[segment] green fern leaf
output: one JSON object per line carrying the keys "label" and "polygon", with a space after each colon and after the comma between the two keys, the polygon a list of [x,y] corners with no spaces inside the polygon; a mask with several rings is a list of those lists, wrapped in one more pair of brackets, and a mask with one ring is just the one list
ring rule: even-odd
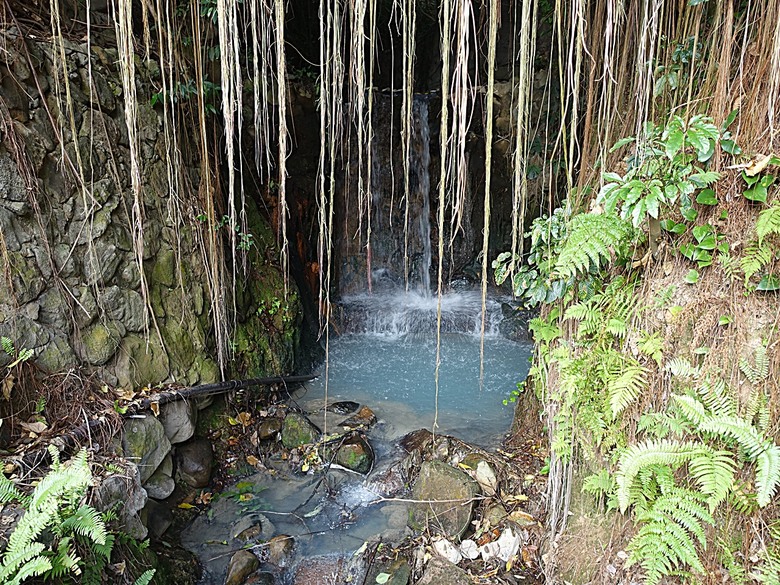
{"label": "green fern leaf", "polygon": [[769,374],[769,360],[765,346],[761,344],[756,347],[754,359],[754,364],[752,364],[744,357],[740,358],[739,363],[740,370],[751,383],[754,386],[767,378]]}
{"label": "green fern leaf", "polygon": [[707,495],[709,508],[711,512],[727,497],[734,483],[734,477],[736,466],[731,453],[726,451],[711,451],[703,450],[701,454],[691,460],[688,467],[689,471],[700,487],[702,493]]}
{"label": "green fern leaf", "polygon": [[683,378],[695,378],[700,375],[700,371],[698,367],[692,365],[688,360],[679,357],[675,357],[668,362],[666,368],[673,376]]}
{"label": "green fern leaf", "polygon": [[149,585],[156,572],[156,569],[149,569],[142,574],[134,583],[134,585]]}
{"label": "green fern leaf", "polygon": [[764,507],[769,504],[777,489],[780,478],[780,449],[776,445],[772,445],[759,455],[757,459],[756,480],[757,493],[756,494],[756,501],[760,507]]}
{"label": "green fern leaf", "polygon": [[630,489],[637,475],[641,469],[650,465],[662,465],[674,468],[678,467],[701,453],[702,445],[691,442],[683,442],[666,439],[644,441],[629,447],[625,450],[620,459],[616,476],[618,504],[622,513],[630,506]]}
{"label": "green fern leaf", "polygon": [[621,247],[632,239],[633,231],[630,224],[612,215],[587,213],[578,215],[571,220],[569,232],[555,266],[555,272],[562,278],[569,278],[602,268],[606,263]]}
{"label": "green fern leaf", "polygon": [[610,382],[607,387],[612,414],[616,417],[631,404],[636,401],[638,397],[647,387],[647,369],[638,365],[627,366],[618,377]]}
{"label": "green fern leaf", "polygon": [[0,344],[3,350],[7,355],[12,357],[15,356],[16,352],[14,345],[11,339],[7,337],[3,336],[0,339]]}
{"label": "green fern leaf", "polygon": [[756,223],[756,234],[758,238],[759,245],[761,245],[764,238],[772,234],[780,234],[780,203],[776,199],[770,208],[764,210],[760,213]]}
{"label": "green fern leaf", "polygon": [[757,273],[772,260],[773,253],[770,247],[765,245],[756,243],[750,245],[745,248],[744,254],[740,261],[740,265],[744,274],[745,284],[749,281],[751,277]]}
{"label": "green fern leaf", "polygon": [[100,545],[106,545],[107,532],[106,527],[98,511],[87,505],[82,505],[75,513],[60,524],[60,532],[63,533],[75,532],[75,533],[88,538],[93,542]]}
{"label": "green fern leaf", "polygon": [[7,478],[0,472],[0,503],[5,503],[13,501],[24,501],[25,499],[23,495],[18,491],[14,483]]}

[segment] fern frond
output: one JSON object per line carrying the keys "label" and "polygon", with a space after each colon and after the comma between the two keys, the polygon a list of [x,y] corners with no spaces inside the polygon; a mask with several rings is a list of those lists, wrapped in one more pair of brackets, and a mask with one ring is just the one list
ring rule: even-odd
{"label": "fern frond", "polygon": [[0,473],[0,503],[5,503],[13,501],[24,501],[24,496],[17,489],[13,482]]}
{"label": "fern frond", "polygon": [[75,513],[62,522],[58,530],[61,533],[66,533],[73,532],[89,539],[96,544],[102,545],[106,545],[107,532],[106,527],[98,511],[87,505],[83,505],[75,511]]}
{"label": "fern frond", "polygon": [[756,223],[756,234],[758,238],[759,245],[761,245],[765,237],[772,234],[780,234],[780,203],[776,199],[770,208],[764,210],[760,213]]}
{"label": "fern frond", "polygon": [[686,358],[676,357],[669,360],[666,366],[667,369],[673,376],[683,378],[697,378],[700,374],[700,369],[697,367],[692,365]]}
{"label": "fern frond", "polygon": [[752,364],[744,357],[740,358],[739,363],[740,370],[751,383],[754,386],[767,378],[769,374],[769,360],[765,344],[761,344],[756,347],[754,359],[754,364]]}
{"label": "fern frond", "polygon": [[648,440],[628,447],[621,456],[616,476],[618,504],[622,513],[630,506],[630,489],[637,475],[642,468],[656,464],[676,468],[701,453],[702,445],[688,441],[684,442],[666,439]]}
{"label": "fern frond", "polygon": [[638,397],[647,387],[647,369],[638,365],[630,365],[624,369],[620,375],[609,383],[607,389],[610,401],[611,410],[614,417],[616,417],[631,404],[635,401]]}
{"label": "fern frond", "polygon": [[8,585],[20,585],[25,582],[30,578],[48,574],[52,567],[51,561],[47,557],[41,556],[35,556],[18,569],[13,578],[8,581]]}
{"label": "fern frond", "polygon": [[745,450],[750,460],[755,460],[773,444],[766,440],[758,431],[754,426],[744,419],[734,416],[723,416],[721,417],[710,417],[706,418],[699,423],[700,431],[714,434],[733,439]]}
{"label": "fern frond", "polygon": [[703,421],[707,419],[708,415],[703,404],[695,397],[688,395],[674,395],[673,398],[677,407],[683,416],[696,426],[700,426]]}
{"label": "fern frond", "polygon": [[700,487],[702,493],[708,496],[707,501],[711,512],[727,497],[734,483],[734,477],[736,466],[731,453],[726,451],[715,451],[703,450],[701,454],[693,458],[688,465],[689,471]]}
{"label": "fern frond", "polygon": [[137,578],[133,585],[149,585],[156,572],[156,569],[150,569],[145,571],[142,575]]}
{"label": "fern frond", "polygon": [[756,501],[760,507],[764,507],[769,504],[777,489],[780,478],[780,449],[776,445],[772,445],[759,455],[756,461],[757,465],[756,472]]}
{"label": "fern frond", "polygon": [[569,228],[569,232],[555,266],[555,272],[563,279],[569,278],[602,268],[618,249],[632,238],[633,231],[630,224],[613,215],[588,213],[578,215],[572,219]]}
{"label": "fern frond", "polygon": [[661,578],[688,567],[698,573],[703,573],[704,569],[696,549],[696,541],[705,544],[705,536],[703,524],[713,524],[714,520],[702,504],[704,499],[700,494],[681,488],[673,488],[657,499],[650,508],[643,513],[637,515],[637,520],[645,523],[628,545],[630,555],[628,565],[639,563],[645,571],[646,583],[653,585],[659,582]]}
{"label": "fern frond", "polygon": [[698,387],[698,392],[701,397],[704,404],[714,416],[737,416],[737,401],[735,396],[730,393],[723,379],[719,378],[713,382],[705,381]]}
{"label": "fern frond", "polygon": [[589,493],[597,497],[606,496],[610,494],[614,488],[615,484],[613,478],[607,469],[602,469],[597,472],[587,477],[583,480],[582,491]]}
{"label": "fern frond", "polygon": [[[0,566],[0,583],[6,583],[13,582],[12,578],[22,571],[24,567],[39,558],[45,548],[43,543],[29,543],[24,546],[19,546],[12,548],[10,545],[3,555],[2,562]],[[35,568],[41,564],[34,563]],[[34,574],[30,572],[30,577]],[[33,573],[38,575],[43,573]]]}
{"label": "fern frond", "polygon": [[754,243],[746,247],[743,255],[740,261],[741,268],[744,273],[745,284],[749,281],[751,277],[757,273],[772,260],[773,253],[770,247],[763,244]]}
{"label": "fern frond", "polygon": [[7,355],[12,357],[15,356],[16,352],[14,345],[11,339],[7,337],[3,336],[0,339],[0,344],[3,350]]}

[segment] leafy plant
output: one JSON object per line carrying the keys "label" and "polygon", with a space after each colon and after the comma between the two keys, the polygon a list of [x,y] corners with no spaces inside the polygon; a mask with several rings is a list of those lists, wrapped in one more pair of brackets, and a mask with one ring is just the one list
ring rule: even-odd
{"label": "leafy plant", "polygon": [[12,369],[19,364],[29,360],[34,354],[33,350],[27,348],[23,348],[17,352],[15,345],[10,338],[4,336],[0,338],[0,344],[4,353],[9,356],[12,360],[7,366],[8,371]]}
{"label": "leafy plant", "polygon": [[[12,482],[0,473],[0,503],[15,501],[21,503],[25,511],[9,538],[7,547],[0,560],[0,582],[17,585],[32,577],[40,576],[46,579],[81,575],[85,567],[92,568],[87,574],[95,576],[95,566],[103,568],[110,560],[115,538],[108,530],[99,512],[82,501],[92,480],[86,451],[82,450],[67,463],[61,463],[57,449],[50,445],[49,450],[52,460],[51,470],[38,484],[30,496],[20,493]],[[146,584],[154,571],[147,571]],[[143,574],[138,584],[145,583]],[[100,583],[99,574],[96,581],[88,582]]]}
{"label": "leafy plant", "polygon": [[638,140],[631,137],[623,139],[613,147],[613,151],[627,144],[635,143],[635,152],[626,159],[628,170],[624,176],[613,172],[604,173],[605,184],[600,191],[596,200],[610,216],[618,212],[623,219],[630,220],[637,228],[648,218],[659,220],[664,209],[679,207],[687,220],[695,219],[695,212],[692,208],[693,194],[719,180],[719,173],[705,170],[704,166],[713,155],[720,133],[710,118],[697,114],[687,122],[679,116],[674,116],[664,128],[651,123],[646,124],[645,136]]}

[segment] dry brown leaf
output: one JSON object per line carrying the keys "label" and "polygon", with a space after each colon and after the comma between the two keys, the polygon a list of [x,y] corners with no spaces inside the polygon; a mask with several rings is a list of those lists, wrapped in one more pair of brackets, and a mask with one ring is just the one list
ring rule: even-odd
{"label": "dry brown leaf", "polygon": [[159,402],[154,401],[150,403],[150,409],[156,417],[159,417],[160,411]]}
{"label": "dry brown leaf", "polygon": [[29,423],[21,422],[20,426],[25,430],[32,433],[40,434],[48,428],[46,424],[37,420],[36,422]]}
{"label": "dry brown leaf", "polygon": [[247,455],[246,457],[246,461],[249,465],[256,466],[260,463],[259,462],[258,458],[252,455]]}
{"label": "dry brown leaf", "polygon": [[2,380],[2,394],[4,398],[9,402],[11,397],[11,392],[13,388],[14,382],[14,375],[9,374]]}

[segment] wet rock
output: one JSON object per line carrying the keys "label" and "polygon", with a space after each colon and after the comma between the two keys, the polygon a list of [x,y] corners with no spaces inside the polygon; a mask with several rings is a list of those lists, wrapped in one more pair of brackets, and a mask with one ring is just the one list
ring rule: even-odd
{"label": "wet rock", "polygon": [[370,575],[370,578],[365,582],[370,583],[376,583],[377,576],[381,574],[388,575],[387,581],[384,581],[385,585],[407,585],[410,577],[410,568],[408,562],[403,557],[391,563],[382,565]]}
{"label": "wet rock", "polygon": [[341,423],[340,426],[350,429],[364,428],[365,429],[369,428],[376,423],[377,419],[375,414],[371,409],[366,406],[362,406],[359,411],[349,418]]}
{"label": "wet rock", "polygon": [[502,306],[502,311],[504,318],[499,324],[499,331],[504,337],[513,341],[522,342],[527,342],[532,341],[529,331],[528,326],[529,321],[534,317],[534,313],[531,311],[515,308],[505,302]]}
{"label": "wet rock", "polygon": [[320,430],[303,415],[299,413],[292,412],[287,414],[282,425],[281,433],[281,437],[284,447],[291,449],[299,446],[316,442],[320,435]]}
{"label": "wet rock", "polygon": [[469,585],[471,581],[467,573],[450,562],[440,557],[434,556],[429,560],[422,578],[416,583],[419,585]]}
{"label": "wet rock", "polygon": [[261,440],[266,440],[275,438],[282,428],[282,423],[280,419],[276,418],[268,418],[261,423],[258,429],[258,438]]}
{"label": "wet rock", "polygon": [[252,541],[266,541],[272,538],[275,531],[275,527],[266,516],[258,513],[253,513],[242,517],[236,524],[231,531],[231,536],[235,539],[245,542]]}
{"label": "wet rock", "polygon": [[374,459],[374,455],[373,450],[370,445],[362,436],[356,434],[342,442],[337,451],[334,462],[345,468],[364,475],[370,471],[373,465]]}
{"label": "wet rock", "polygon": [[96,507],[101,510],[113,509],[117,511],[121,530],[130,536],[142,541],[147,535],[147,529],[139,517],[139,513],[144,507],[147,501],[147,492],[141,487],[140,474],[135,464],[129,463],[123,473],[106,477],[96,489],[95,498]]}
{"label": "wet rock", "polygon": [[289,566],[292,562],[295,545],[295,541],[293,537],[286,535],[277,535],[268,541],[268,562],[281,568]]}
{"label": "wet rock", "polygon": [[[430,503],[422,503],[414,505],[411,511],[409,524],[412,529],[419,531],[430,529],[454,539],[459,539],[470,523],[473,507],[473,499],[479,492],[478,484],[465,473],[440,461],[430,461],[422,463],[419,474],[414,484],[412,494],[413,500],[434,501]],[[441,503],[435,503],[436,500],[448,500]],[[458,502],[453,500],[463,500],[462,504]]]}
{"label": "wet rock", "polygon": [[155,539],[160,539],[172,524],[173,516],[169,507],[152,499],[149,499],[141,513],[141,518],[147,527],[149,532],[149,536]]}
{"label": "wet rock", "polygon": [[404,470],[402,465],[395,464],[383,470],[375,470],[366,481],[366,488],[370,491],[382,497],[392,497],[401,493],[405,488]]}
{"label": "wet rock", "polygon": [[243,585],[248,577],[259,567],[259,561],[253,553],[245,550],[242,550],[235,553],[232,557],[228,566],[227,575],[225,581],[225,585]]}
{"label": "wet rock", "polygon": [[158,469],[144,484],[144,488],[147,491],[148,497],[158,500],[163,500],[172,494],[175,488],[175,482],[170,474],[162,470]]}
{"label": "wet rock", "polygon": [[277,582],[277,580],[273,573],[266,572],[262,572],[251,576],[245,581],[246,585],[275,585]]}
{"label": "wet rock", "polygon": [[190,439],[194,434],[197,421],[197,414],[198,410],[194,402],[183,400],[169,403],[162,406],[160,412],[160,419],[163,425],[167,437],[172,444],[182,443]]}
{"label": "wet rock", "polygon": [[413,431],[404,436],[400,441],[401,447],[409,454],[420,452],[427,449],[430,445],[433,439],[432,433],[426,429],[418,429],[420,430]]}
{"label": "wet rock", "polygon": [[436,554],[454,564],[458,564],[463,558],[461,553],[457,547],[448,540],[444,539],[440,539],[433,542],[432,548]]}
{"label": "wet rock", "polygon": [[177,469],[177,473],[181,479],[191,487],[196,488],[201,488],[205,487],[209,484],[210,480],[213,462],[213,454],[212,447],[209,441],[205,439],[197,439],[188,443],[178,446],[176,451]]}
{"label": "wet rock", "polygon": [[351,414],[358,410],[360,404],[355,402],[349,401],[340,401],[331,404],[327,407],[327,411],[338,414],[342,415],[346,415]]}
{"label": "wet rock", "polygon": [[329,555],[309,558],[299,564],[294,573],[292,581],[293,585],[339,585],[347,583],[360,583],[365,573],[364,562],[362,558],[353,556],[345,557],[338,555]]}
{"label": "wet rock", "polygon": [[132,418],[125,421],[123,429],[122,445],[125,457],[137,465],[140,473],[141,482],[145,483],[159,466],[171,450],[171,445],[160,422],[154,417],[149,415],[141,418]]}

